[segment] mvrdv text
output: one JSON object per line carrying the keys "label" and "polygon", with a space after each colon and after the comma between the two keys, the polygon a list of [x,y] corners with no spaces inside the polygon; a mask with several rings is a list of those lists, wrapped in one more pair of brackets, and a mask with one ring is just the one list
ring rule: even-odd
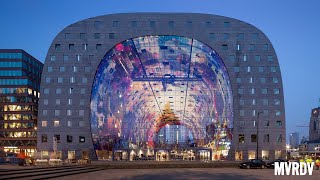
{"label": "mvrdv text", "polygon": [[309,163],[301,162],[275,162],[274,167],[274,174],[277,175],[306,175],[308,172],[308,175],[312,175],[314,166],[314,162]]}

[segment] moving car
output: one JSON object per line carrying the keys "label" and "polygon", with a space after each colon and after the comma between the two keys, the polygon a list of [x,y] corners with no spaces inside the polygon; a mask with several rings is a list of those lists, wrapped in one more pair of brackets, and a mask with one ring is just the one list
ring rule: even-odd
{"label": "moving car", "polygon": [[260,159],[253,159],[248,162],[243,162],[238,165],[241,169],[244,168],[250,169],[251,168],[261,168],[263,169],[267,167],[266,163]]}
{"label": "moving car", "polygon": [[287,160],[281,159],[277,159],[268,163],[267,164],[267,168],[274,168],[275,161],[276,162],[289,162]]}

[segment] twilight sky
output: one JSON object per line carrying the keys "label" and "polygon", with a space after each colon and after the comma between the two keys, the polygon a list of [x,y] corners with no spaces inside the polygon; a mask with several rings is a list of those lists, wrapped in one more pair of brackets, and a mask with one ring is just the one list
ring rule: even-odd
{"label": "twilight sky", "polygon": [[270,39],[276,51],[279,60],[283,78],[285,102],[287,127],[287,134],[294,132],[300,132],[300,137],[308,135],[308,128],[295,127],[298,125],[309,125],[309,121],[311,109],[320,105],[319,99],[320,97],[320,60],[316,53],[320,53],[320,10],[320,1],[314,0],[309,1],[297,0],[223,0],[105,0],[0,0],[0,49],[23,49],[38,59],[43,62],[50,44],[54,38],[62,29],[71,24],[84,19],[96,16],[114,13],[135,12],[189,12],[215,14],[235,18],[247,22],[261,29]]}

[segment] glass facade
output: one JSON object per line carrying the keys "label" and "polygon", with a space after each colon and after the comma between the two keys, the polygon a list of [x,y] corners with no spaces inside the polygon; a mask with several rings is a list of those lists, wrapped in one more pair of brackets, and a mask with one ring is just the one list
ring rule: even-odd
{"label": "glass facade", "polygon": [[[227,70],[222,60],[215,51],[205,44],[197,40],[179,36],[146,36],[131,39],[121,42],[108,52],[102,60],[97,70],[92,88],[91,101],[91,128],[94,147],[99,158],[100,151],[116,151],[115,156],[124,149],[128,149],[136,151],[167,149],[183,150],[193,148],[201,148],[212,152],[215,156],[222,157],[228,155],[232,136],[233,121],[232,94]],[[201,151],[199,157],[203,157],[208,151]],[[159,155],[159,159],[164,157]]]}

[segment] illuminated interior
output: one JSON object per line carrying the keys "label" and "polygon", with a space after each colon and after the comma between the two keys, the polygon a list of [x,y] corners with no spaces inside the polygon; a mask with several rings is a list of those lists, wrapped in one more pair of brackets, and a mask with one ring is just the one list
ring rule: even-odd
{"label": "illuminated interior", "polygon": [[92,89],[91,100],[91,129],[95,151],[118,151],[124,149],[134,151],[169,149],[181,150],[193,148],[207,148],[217,157],[227,156],[232,137],[233,120],[232,97],[231,86],[226,68],[222,60],[215,51],[205,44],[197,40],[179,36],[146,36],[126,40],[118,44],[105,55],[97,69]]}

